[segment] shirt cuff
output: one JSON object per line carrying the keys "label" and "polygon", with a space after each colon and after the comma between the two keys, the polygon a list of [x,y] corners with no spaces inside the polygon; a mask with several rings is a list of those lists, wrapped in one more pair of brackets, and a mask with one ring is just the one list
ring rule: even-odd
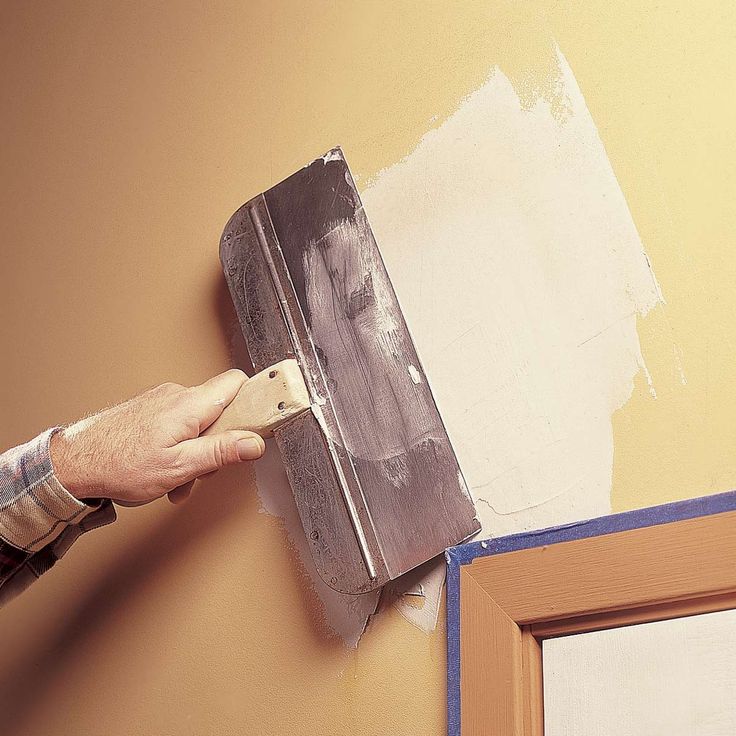
{"label": "shirt cuff", "polygon": [[12,546],[31,552],[36,552],[57,538],[69,524],[78,524],[81,520],[100,506],[100,502],[85,503],[77,499],[66,490],[54,474],[49,447],[50,438],[62,428],[57,427],[48,430],[29,442],[0,455],[0,536]]}

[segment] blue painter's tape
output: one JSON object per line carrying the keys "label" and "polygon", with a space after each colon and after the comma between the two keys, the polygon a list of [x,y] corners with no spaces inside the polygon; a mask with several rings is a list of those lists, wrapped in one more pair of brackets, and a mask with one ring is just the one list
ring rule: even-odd
{"label": "blue painter's tape", "polygon": [[460,736],[460,619],[459,561],[458,550],[464,545],[446,550],[445,554],[447,565],[446,589],[447,633],[447,668],[448,708],[447,712],[448,724],[448,735],[453,736]]}
{"label": "blue painter's tape", "polygon": [[736,490],[723,493],[605,516],[545,529],[520,533],[483,541],[475,541],[447,549],[445,553],[447,565],[447,640],[448,736],[461,736],[460,687],[460,566],[469,564],[476,558],[598,536],[732,511],[736,511]]}

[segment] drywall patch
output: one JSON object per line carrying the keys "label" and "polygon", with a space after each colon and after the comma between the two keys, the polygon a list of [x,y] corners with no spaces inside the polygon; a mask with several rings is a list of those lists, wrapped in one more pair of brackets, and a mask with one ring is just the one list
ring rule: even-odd
{"label": "drywall patch", "polygon": [[[522,104],[508,79],[497,70],[442,126],[428,133],[405,160],[381,173],[362,197],[430,383],[477,506],[485,536],[501,535],[609,513],[613,454],[612,413],[629,399],[635,375],[644,368],[635,322],[662,299],[626,203],[570,67],[558,51],[559,88],[568,102],[561,117],[546,100]],[[396,604],[405,616],[426,630],[435,626],[435,606],[411,607],[399,597]],[[424,589],[439,591],[435,576]]]}

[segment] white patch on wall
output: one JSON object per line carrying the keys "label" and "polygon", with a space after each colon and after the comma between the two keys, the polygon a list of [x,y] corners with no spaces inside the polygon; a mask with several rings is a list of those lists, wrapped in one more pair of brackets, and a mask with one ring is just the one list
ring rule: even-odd
{"label": "white patch on wall", "polygon": [[[430,383],[476,504],[484,536],[495,536],[609,513],[613,451],[611,415],[631,396],[634,376],[644,367],[635,320],[662,300],[642,245],[592,119],[566,60],[559,54],[560,88],[567,99],[565,120],[555,118],[546,100],[524,109],[508,79],[497,70],[443,125],[427,134],[408,158],[381,173],[362,198],[422,362],[409,375]],[[377,598],[339,595],[317,580],[329,625],[353,645],[359,639]],[[424,580],[413,580],[411,594],[397,603],[404,617],[428,631],[436,626],[444,569],[439,563]],[[286,523],[308,569],[314,571],[295,510]],[[259,464],[259,487],[266,509],[273,508],[275,489]]]}
{"label": "white patch on wall", "polygon": [[[561,85],[568,102],[565,120],[557,120],[544,100],[524,110],[508,79],[498,71],[441,126],[427,134],[409,157],[382,173],[362,198],[441,413],[474,498],[485,536],[496,536],[609,513],[613,455],[612,414],[630,398],[634,376],[644,367],[635,322],[662,299],[628,208],[584,100],[566,60],[559,55]],[[402,605],[402,613],[426,629],[434,626],[435,610]]]}

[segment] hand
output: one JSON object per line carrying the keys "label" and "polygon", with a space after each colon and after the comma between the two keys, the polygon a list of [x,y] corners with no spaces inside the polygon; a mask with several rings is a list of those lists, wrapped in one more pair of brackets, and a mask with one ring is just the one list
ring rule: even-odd
{"label": "hand", "polygon": [[188,388],[172,383],[162,384],[130,400],[82,420],[53,435],[50,448],[56,478],[71,494],[80,499],[106,497],[125,505],[140,505],[154,500],[173,490],[223,466],[260,458],[266,448],[263,439],[255,433],[233,430],[201,437],[200,433],[213,423],[237,394],[247,377],[241,370],[229,370],[198,386]]}

